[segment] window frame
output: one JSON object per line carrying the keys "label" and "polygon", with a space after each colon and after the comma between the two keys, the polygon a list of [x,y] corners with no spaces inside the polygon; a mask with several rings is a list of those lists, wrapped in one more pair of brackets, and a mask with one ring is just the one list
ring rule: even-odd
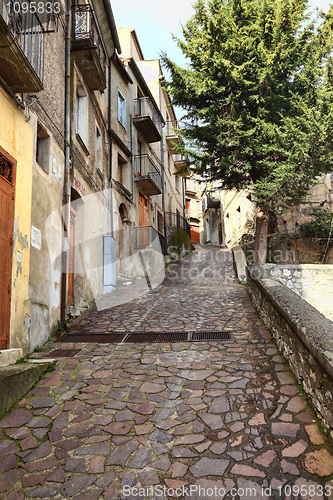
{"label": "window frame", "polygon": [[76,133],[81,139],[85,146],[88,147],[88,96],[84,93],[82,89],[77,89],[76,98]]}
{"label": "window frame", "polygon": [[117,92],[117,115],[118,121],[126,131],[126,99],[118,87]]}

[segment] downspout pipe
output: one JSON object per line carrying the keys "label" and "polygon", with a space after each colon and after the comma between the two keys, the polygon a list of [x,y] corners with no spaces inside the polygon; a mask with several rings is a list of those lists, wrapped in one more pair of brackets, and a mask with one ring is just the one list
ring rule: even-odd
{"label": "downspout pipe", "polygon": [[66,326],[66,309],[67,287],[67,275],[68,259],[69,243],[70,221],[70,170],[71,166],[70,155],[70,66],[71,44],[71,27],[72,23],[71,0],[67,0],[67,11],[66,15],[67,23],[66,30],[65,53],[65,139],[64,143],[65,163],[64,186],[64,201],[63,212],[64,230],[63,237],[62,254],[61,307],[61,321],[65,328]]}
{"label": "downspout pipe", "polygon": [[[167,253],[167,233],[166,229],[165,210],[165,192],[164,171],[164,154],[163,141],[163,137],[160,143],[161,155],[161,167],[162,187],[162,207],[164,226],[164,236],[165,236],[164,241],[164,245],[163,252],[165,256]],[[164,131],[162,131],[162,135],[164,135]]]}
{"label": "downspout pipe", "polygon": [[114,234],[113,207],[113,193],[112,188],[113,190],[112,179],[112,168],[113,146],[111,130],[111,111],[112,87],[111,83],[112,69],[112,60],[113,59],[109,58],[109,68],[108,103],[108,126],[109,148],[109,180],[110,202],[110,207],[109,214],[110,220],[108,225],[108,229],[112,237]]}

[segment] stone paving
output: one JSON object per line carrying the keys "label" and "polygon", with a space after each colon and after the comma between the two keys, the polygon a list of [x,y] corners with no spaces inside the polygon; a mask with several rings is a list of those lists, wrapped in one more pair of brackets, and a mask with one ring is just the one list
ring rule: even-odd
{"label": "stone paving", "polygon": [[52,356],[53,349],[79,349],[75,356],[58,358],[55,370],[47,375],[0,423],[0,497],[9,500],[28,498],[98,500],[151,498],[232,499],[333,499],[333,458],[330,447],[271,339],[254,310],[244,287],[235,281],[230,253],[223,249],[198,247],[195,252],[170,268],[162,286],[141,298],[110,310],[89,310],[72,324],[72,332],[229,330],[233,337],[228,341],[150,344],[48,343],[40,357]]}

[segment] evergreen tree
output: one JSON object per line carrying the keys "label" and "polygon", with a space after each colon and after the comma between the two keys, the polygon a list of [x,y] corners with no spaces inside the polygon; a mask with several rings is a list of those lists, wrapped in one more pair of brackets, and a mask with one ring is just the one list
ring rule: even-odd
{"label": "evergreen tree", "polygon": [[186,155],[189,164],[194,164],[196,173],[209,180],[220,180],[222,188],[250,188],[257,203],[256,240],[255,260],[263,263],[266,259],[268,213],[280,213],[287,207],[303,199],[320,174],[333,170],[332,127],[333,122],[332,101],[332,62],[331,58],[333,14],[332,6],[328,14],[311,19],[305,0],[198,0],[194,6],[195,14],[183,27],[183,38],[175,40],[187,59],[188,67],[180,68],[163,53],[162,60],[172,75],[166,86],[175,104],[184,108],[184,129],[178,130],[185,140],[179,151]]}

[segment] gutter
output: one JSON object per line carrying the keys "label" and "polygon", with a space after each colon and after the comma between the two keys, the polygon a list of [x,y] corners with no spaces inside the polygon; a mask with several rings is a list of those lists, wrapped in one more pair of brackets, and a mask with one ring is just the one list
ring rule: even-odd
{"label": "gutter", "polygon": [[110,0],[103,0],[103,4],[107,15],[108,20],[111,30],[112,37],[114,41],[115,47],[118,53],[121,54],[122,51],[121,48],[119,39],[116,26],[114,17],[110,2]]}

